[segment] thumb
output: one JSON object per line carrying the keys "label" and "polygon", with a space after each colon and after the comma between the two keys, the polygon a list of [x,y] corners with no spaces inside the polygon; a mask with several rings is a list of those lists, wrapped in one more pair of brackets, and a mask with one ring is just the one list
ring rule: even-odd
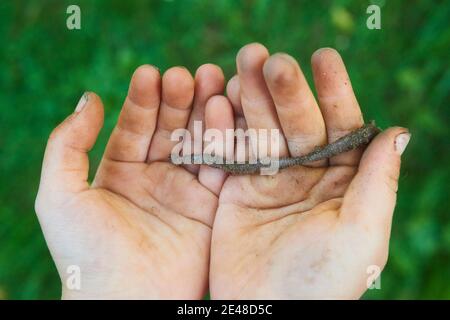
{"label": "thumb", "polygon": [[93,146],[100,130],[103,125],[103,107],[100,98],[94,93],[87,92],[81,98],[73,114],[64,120],[58,127],[54,129],[49,138],[45,152],[38,195],[36,202],[37,212],[41,203],[50,203],[57,204],[64,200],[66,195],[77,193],[87,189],[89,186],[87,181],[88,177],[89,163],[87,154]]}
{"label": "thumb", "polygon": [[376,227],[383,226],[390,229],[391,221],[396,202],[396,197],[401,159],[401,155],[405,149],[410,139],[410,134],[406,128],[394,127],[386,130],[378,135],[367,148],[362,157],[359,165],[358,172],[349,187],[344,197],[342,208],[342,218],[352,220],[350,221]]}

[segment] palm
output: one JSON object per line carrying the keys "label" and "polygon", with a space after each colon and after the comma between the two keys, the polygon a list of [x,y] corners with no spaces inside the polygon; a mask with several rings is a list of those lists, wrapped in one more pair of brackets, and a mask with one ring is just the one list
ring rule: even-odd
{"label": "palm", "polygon": [[[162,163],[143,164],[103,163],[96,178],[95,187],[77,196],[77,200],[65,210],[75,213],[64,215],[72,221],[64,221],[74,233],[66,237],[68,243],[63,247],[58,247],[61,253],[55,250],[56,260],[60,260],[62,266],[75,259],[76,252],[90,252],[85,260],[77,262],[82,270],[98,270],[98,276],[92,286],[112,294],[120,287],[122,296],[142,294],[145,298],[158,297],[174,298],[201,296],[204,292],[207,282],[209,247],[211,228],[204,223],[180,213],[178,207],[186,198],[195,196],[204,199],[211,198],[210,192],[204,188],[186,170]],[[194,216],[204,216],[212,213],[200,211],[214,210],[214,203],[198,206],[198,212],[188,212]],[[114,283],[111,279],[120,279],[122,274],[128,274],[126,283]],[[191,180],[190,185],[183,185],[187,189],[182,193],[176,192],[187,179]],[[85,235],[74,244],[73,240],[76,235]],[[84,217],[81,221],[76,213],[81,213]],[[73,256],[68,256],[67,252],[75,252]],[[103,262],[100,267],[97,263],[98,259]],[[152,292],[152,288],[158,288],[158,292]],[[140,288],[141,292],[135,292],[136,288]],[[184,283],[183,287],[178,286],[180,282]],[[91,286],[86,280],[85,286]],[[70,251],[66,247],[71,247]]]}
{"label": "palm", "polygon": [[[356,296],[365,291],[367,273],[354,274],[360,266],[351,262],[354,255],[362,255],[371,243],[364,243],[364,230],[349,230],[347,226],[340,223],[340,212],[344,194],[357,169],[350,167],[334,167],[329,169],[321,168],[295,168],[286,170],[273,177],[258,176],[230,177],[224,185],[219,202],[214,229],[212,274],[217,275],[214,290],[223,291],[222,296],[229,298],[263,298],[269,295],[290,298],[341,298],[345,297],[341,290],[342,283],[358,288],[352,295]],[[360,246],[354,250],[348,250],[347,243],[357,241]],[[360,260],[361,265],[374,264],[376,260],[370,261],[371,257]],[[235,284],[232,288],[229,283]]]}

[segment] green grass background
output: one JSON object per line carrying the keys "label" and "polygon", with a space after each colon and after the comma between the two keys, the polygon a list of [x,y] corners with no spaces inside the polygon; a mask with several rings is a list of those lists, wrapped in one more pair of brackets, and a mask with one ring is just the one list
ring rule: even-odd
{"label": "green grass background", "polygon": [[[404,156],[397,207],[393,224],[389,262],[381,278],[381,290],[372,290],[364,296],[369,299],[450,298],[449,121],[450,63],[450,5],[448,1],[275,1],[192,0],[154,1],[22,1],[2,0],[0,4],[0,218],[0,299],[37,299],[60,298],[60,282],[35,216],[33,205],[39,180],[40,169],[45,143],[50,131],[72,111],[84,90],[96,91],[103,99],[106,110],[105,126],[91,155],[92,173],[96,168],[126,93],[129,79],[134,69],[141,64],[150,63],[164,70],[174,65],[185,65],[194,73],[197,67],[206,62],[220,64],[229,78],[235,73],[235,56],[239,48],[249,42],[257,41],[266,45],[272,52],[283,51],[296,56],[311,82],[310,56],[317,48],[328,46],[337,48],[343,56],[366,119],[375,119],[380,127],[399,125],[408,127],[412,133],[412,140]],[[82,30],[70,31],[66,28],[66,9],[69,4],[79,4],[82,12]],[[366,7],[372,3],[381,5],[382,30],[366,29]]]}

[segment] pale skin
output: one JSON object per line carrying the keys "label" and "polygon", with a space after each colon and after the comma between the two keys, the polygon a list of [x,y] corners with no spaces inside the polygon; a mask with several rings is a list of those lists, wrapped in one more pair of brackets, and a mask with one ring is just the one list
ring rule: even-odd
{"label": "pale skin", "polygon": [[[312,168],[300,167],[288,168],[273,176],[250,175],[229,177],[222,188],[213,229],[211,250],[210,289],[212,299],[358,299],[367,289],[368,267],[374,265],[382,269],[387,260],[392,215],[395,205],[401,154],[410,138],[405,128],[394,127],[379,134],[366,150],[356,150],[339,155]],[[338,53],[331,49],[322,49],[313,54],[312,65],[318,102],[314,97],[296,60],[284,53],[270,56],[266,48],[259,44],[250,44],[241,49],[237,57],[237,76],[231,79],[227,87],[231,103],[224,103],[223,108],[233,108],[236,115],[235,127],[279,129],[283,136],[279,152],[281,156],[299,156],[312,151],[315,147],[329,143],[363,125],[363,118],[344,65]]]}
{"label": "pale skin", "polygon": [[[363,124],[363,119],[342,61],[335,51],[327,49],[316,52],[312,58],[318,102],[314,98],[295,60],[287,55],[276,54],[271,56],[261,44],[250,44],[241,49],[237,58],[238,75],[230,80],[227,87],[228,98],[223,97],[224,77],[219,67],[208,64],[198,69],[194,80],[186,69],[172,67],[161,76],[152,66],[142,66],[135,72],[116,127],[111,135],[103,158],[92,184],[88,184],[88,152],[93,146],[103,122],[103,108],[98,96],[90,92],[86,103],[54,130],[47,145],[36,209],[45,237],[61,278],[64,298],[168,298],[201,299],[209,288],[212,299],[305,298],[359,298],[366,289],[367,267],[373,265],[384,266],[387,258],[391,219],[395,204],[401,153],[409,137],[404,128],[390,128],[378,136],[367,149],[346,153],[310,168],[300,167],[286,169],[274,176],[226,176],[222,171],[204,166],[176,167],[166,161],[175,142],[170,141],[170,131],[179,128],[192,129],[194,120],[204,120],[207,128],[278,128],[282,134],[281,155],[297,156],[336,139]],[[82,279],[81,290],[68,290],[66,268],[71,265],[80,266]]]}
{"label": "pale skin", "polygon": [[[103,107],[98,95],[89,92],[87,101],[81,111],[76,111],[53,131],[49,139],[44,159],[40,188],[36,202],[36,209],[44,234],[62,281],[62,295],[64,299],[107,298],[154,299],[201,299],[207,291],[211,230],[218,199],[217,186],[222,184],[225,175],[208,174],[208,169],[192,173],[183,168],[173,166],[166,161],[175,142],[170,140],[170,132],[176,128],[188,127],[194,119],[203,120],[205,104],[210,97],[223,92],[224,78],[221,69],[211,64],[200,67],[194,80],[187,70],[179,67],[171,68],[161,77],[157,68],[146,65],[135,70],[117,125],[112,133],[92,185],[88,185],[88,152],[93,146],[103,122]],[[68,278],[67,267],[77,265],[81,271],[81,290],[70,290],[66,284]]]}

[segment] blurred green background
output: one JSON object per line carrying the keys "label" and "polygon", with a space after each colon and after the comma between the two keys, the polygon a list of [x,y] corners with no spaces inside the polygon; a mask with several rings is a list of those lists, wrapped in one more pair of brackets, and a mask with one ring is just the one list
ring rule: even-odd
{"label": "blurred green background", "polygon": [[[364,297],[369,299],[442,298],[450,299],[449,124],[450,63],[450,3],[446,1],[274,1],[191,0],[155,1],[21,1],[3,0],[0,4],[0,133],[0,167],[1,173],[0,196],[0,299],[44,299],[60,297],[60,282],[34,213],[34,200],[38,186],[41,163],[46,140],[52,129],[72,111],[84,90],[96,91],[103,99],[106,110],[105,126],[91,155],[92,173],[96,168],[126,93],[129,79],[134,69],[141,64],[150,63],[164,70],[173,65],[185,65],[194,73],[197,67],[206,62],[216,63],[223,67],[227,77],[231,77],[235,71],[234,58],[239,48],[249,42],[260,41],[272,51],[284,51],[298,58],[307,76],[311,81],[310,56],[317,48],[328,46],[337,48],[344,58],[366,119],[375,119],[380,127],[399,125],[408,127],[412,133],[412,140],[404,156],[397,207],[393,225],[389,261],[381,279],[381,290],[371,290]],[[366,8],[372,3],[381,5],[382,30],[369,30],[366,26]],[[81,7],[81,30],[66,29],[66,7],[74,3]]]}

